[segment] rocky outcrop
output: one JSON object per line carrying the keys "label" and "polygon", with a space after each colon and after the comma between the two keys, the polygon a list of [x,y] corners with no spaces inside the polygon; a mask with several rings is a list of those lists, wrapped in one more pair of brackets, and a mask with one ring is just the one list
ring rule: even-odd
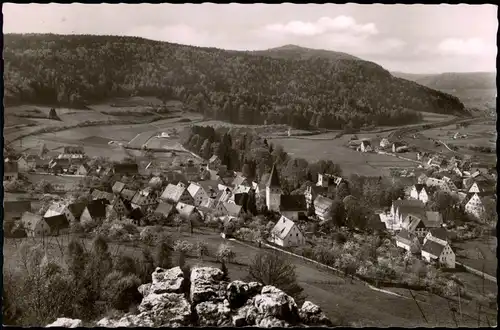
{"label": "rocky outcrop", "polygon": [[[209,267],[197,267],[192,269],[190,277],[185,279],[183,272],[178,266],[169,270],[157,268],[152,275],[152,283],[141,285],[138,289],[143,298],[138,308],[138,314],[128,314],[118,319],[105,318],[97,322],[97,326],[106,327],[170,327],[187,326],[236,327],[249,326],[266,327],[315,326],[332,326],[330,321],[318,306],[308,301],[299,309],[293,298],[274,286],[265,286],[256,282],[247,283],[242,281],[223,282],[223,274],[220,269]],[[71,327],[74,323],[81,324],[81,320],[59,319],[49,326]]]}
{"label": "rocky outcrop", "polygon": [[64,327],[73,328],[82,327],[82,321],[78,319],[62,318],[58,318],[56,321],[46,326],[49,327]]}

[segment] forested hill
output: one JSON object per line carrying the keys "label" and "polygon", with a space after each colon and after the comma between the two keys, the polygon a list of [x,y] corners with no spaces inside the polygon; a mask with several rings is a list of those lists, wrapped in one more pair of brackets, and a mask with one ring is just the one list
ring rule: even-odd
{"label": "forested hill", "polygon": [[[260,51],[253,51],[249,52],[250,54],[261,55],[277,58],[283,59],[294,59],[298,60],[301,59],[305,60],[319,58],[323,58],[333,60],[351,60],[362,61],[361,59],[347,53],[331,51],[327,50],[315,49],[307,48],[294,45],[287,45],[279,47]],[[369,62],[365,62],[368,64]]]}
{"label": "forested hill", "polygon": [[421,86],[413,82],[396,78],[379,66],[366,61],[347,59],[334,60],[321,58],[306,60],[280,59],[212,48],[203,48],[148,40],[142,38],[113,36],[33,34],[28,35],[6,34],[4,38],[4,65],[5,103],[40,103],[60,105],[92,104],[113,97],[136,95],[158,96],[164,99],[176,98],[208,117],[239,123],[257,124],[266,123],[288,124],[300,128],[310,126],[332,128],[357,127],[374,124],[404,124],[418,121],[421,117],[420,111],[447,113],[465,113],[464,106],[456,97]]}

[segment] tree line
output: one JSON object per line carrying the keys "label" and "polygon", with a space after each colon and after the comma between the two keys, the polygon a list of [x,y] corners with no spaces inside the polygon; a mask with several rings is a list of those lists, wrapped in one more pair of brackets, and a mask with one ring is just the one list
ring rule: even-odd
{"label": "tree line", "polygon": [[317,58],[306,60],[281,58],[210,48],[195,47],[130,37],[78,35],[33,34],[29,35],[7,34],[4,38],[4,61],[5,104],[32,103],[71,106],[83,106],[115,97],[144,96],[155,96],[165,101],[175,99],[183,101],[186,107],[209,117],[234,123],[257,124],[287,124],[297,128],[314,127],[336,129],[349,127],[356,128],[366,125],[398,125],[419,122],[422,118],[420,112],[465,113],[464,105],[456,97],[421,86],[413,82],[394,77],[380,66],[362,60]]}

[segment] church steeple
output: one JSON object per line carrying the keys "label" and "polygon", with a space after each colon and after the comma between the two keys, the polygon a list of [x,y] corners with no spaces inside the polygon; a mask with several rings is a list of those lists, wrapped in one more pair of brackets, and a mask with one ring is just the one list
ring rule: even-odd
{"label": "church steeple", "polygon": [[277,170],[276,169],[276,164],[273,164],[273,165],[269,179],[267,183],[266,187],[272,187],[281,188],[281,186]]}

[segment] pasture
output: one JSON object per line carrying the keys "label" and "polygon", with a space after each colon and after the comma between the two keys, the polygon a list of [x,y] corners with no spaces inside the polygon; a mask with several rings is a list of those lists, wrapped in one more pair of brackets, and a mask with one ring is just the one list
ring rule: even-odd
{"label": "pasture", "polygon": [[496,253],[497,251],[497,241],[496,237],[483,237],[477,239],[454,243],[453,245],[457,250],[456,260],[468,266],[477,270],[482,271],[495,277],[497,273],[497,267],[498,261]]}
{"label": "pasture", "polygon": [[314,139],[295,139],[297,138],[269,139],[275,145],[282,145],[285,151],[287,151],[292,157],[303,158],[311,162],[319,161],[323,159],[332,161],[340,166],[344,175],[348,176],[352,174],[371,176],[390,176],[390,168],[404,168],[415,167],[415,163],[390,156],[382,155],[374,153],[361,153],[346,147],[349,138],[346,135],[341,138],[333,140],[318,140],[313,142]]}

